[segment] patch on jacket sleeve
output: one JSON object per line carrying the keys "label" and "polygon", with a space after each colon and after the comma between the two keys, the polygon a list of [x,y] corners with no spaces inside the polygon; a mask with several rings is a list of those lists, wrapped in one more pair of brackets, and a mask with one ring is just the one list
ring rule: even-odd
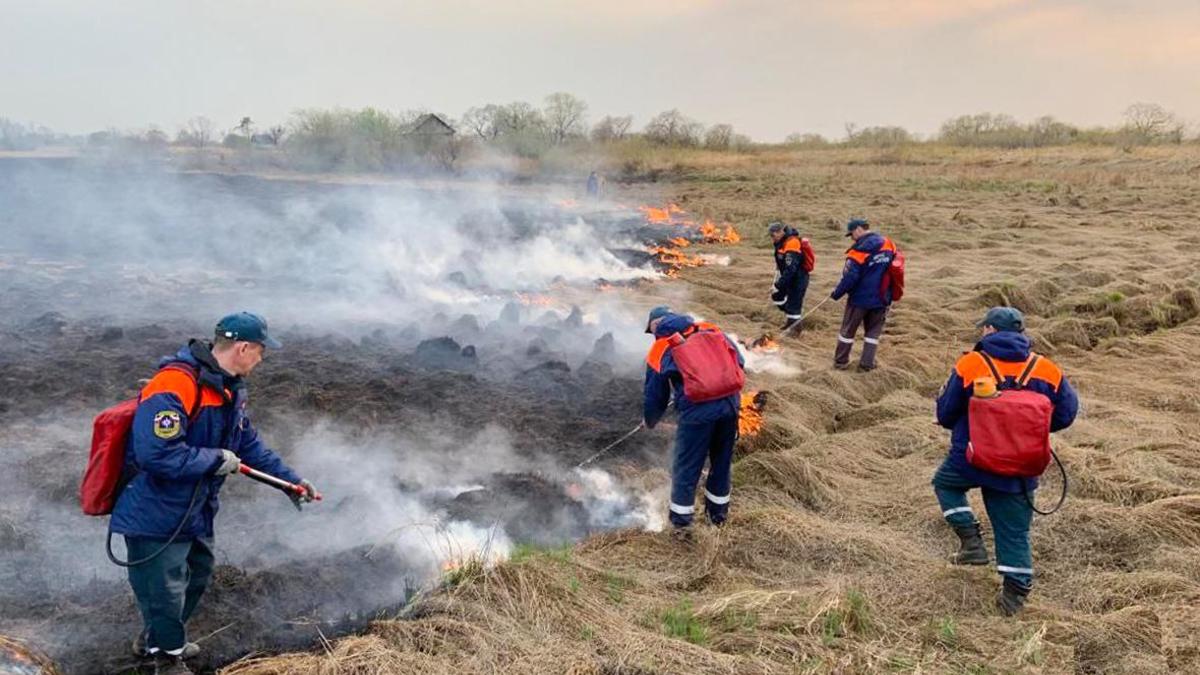
{"label": "patch on jacket sleeve", "polygon": [[176,411],[172,410],[163,410],[156,414],[153,421],[154,433],[158,438],[166,440],[174,439],[182,433],[181,415]]}

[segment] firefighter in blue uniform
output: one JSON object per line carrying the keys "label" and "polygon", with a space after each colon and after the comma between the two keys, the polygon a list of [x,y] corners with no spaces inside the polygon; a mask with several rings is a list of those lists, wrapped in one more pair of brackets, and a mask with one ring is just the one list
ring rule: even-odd
{"label": "firefighter in blue uniform", "polygon": [[866,372],[876,368],[875,358],[884,329],[889,308],[892,302],[892,292],[884,288],[884,276],[898,250],[890,239],[870,229],[870,223],[865,219],[852,219],[847,223],[845,236],[853,238],[854,243],[847,251],[842,278],[830,297],[835,301],[847,295],[847,301],[835,351],[834,366],[840,370],[847,369],[858,329],[861,325],[864,330],[864,343],[858,367],[859,371]]}
{"label": "firefighter in blue uniform", "polygon": [[214,566],[213,540],[219,493],[226,476],[236,472],[241,463],[305,487],[306,495],[289,495],[297,505],[311,500],[317,492],[266,446],[246,416],[246,391],[243,379],[259,364],[266,348],[281,347],[267,332],[267,322],[257,315],[243,312],[225,317],[218,323],[213,344],[194,340],[159,364],[183,366],[161,369],[141,391],[126,453],[126,465],[137,473],[121,493],[113,509],[110,530],[125,537],[129,560],[142,563],[130,566],[127,573],[145,624],[132,645],[137,656],[155,656],[156,672],[178,675],[191,672],[182,660],[198,654],[199,646],[186,640],[186,626],[210,580]]}
{"label": "firefighter in blue uniform", "polygon": [[[996,604],[1004,614],[1010,616],[1020,611],[1032,586],[1034,572],[1029,537],[1033,511],[1031,501],[1038,479],[1001,476],[975,467],[967,460],[967,448],[970,441],[968,410],[975,380],[991,376],[990,368],[981,353],[988,355],[1005,381],[999,388],[1011,388],[1026,369],[1031,357],[1031,341],[1024,333],[1024,317],[1020,311],[1007,307],[991,308],[977,326],[982,329],[982,337],[973,350],[959,358],[937,402],[937,422],[952,432],[950,451],[931,481],[944,518],[960,538],[960,550],[950,558],[952,563],[966,565],[987,565],[990,557],[980,531],[980,525],[968,503],[967,490],[980,488],[994,534],[998,572],[1003,578],[1002,589]],[[1027,377],[1024,389],[1045,395],[1053,403],[1050,431],[1054,432],[1070,427],[1078,411],[1078,397],[1059,367],[1044,357],[1038,357]]]}
{"label": "firefighter in blue uniform", "polygon": [[809,284],[811,267],[815,261],[812,248],[807,239],[802,238],[797,230],[780,222],[771,222],[767,228],[775,247],[776,276],[772,289],[772,302],[784,312],[786,319],[780,331],[797,330],[801,328],[795,325],[802,318],[804,298]]}
{"label": "firefighter in blue uniform", "polygon": [[[682,374],[671,353],[672,337],[677,334],[685,338],[698,331],[719,331],[715,325],[695,322],[690,316],[672,313],[668,307],[660,306],[650,311],[646,332],[657,338],[648,355],[644,392],[644,424],[651,429],[661,420],[673,397],[678,419],[672,462],[672,484],[669,518],[677,533],[685,538],[689,537],[695,509],[695,492],[707,458],[710,470],[705,486],[705,511],[711,524],[721,525],[728,517],[731,489],[731,468],[734,444],[737,438],[740,407],[740,393],[701,403],[692,402],[684,393]],[[744,369],[744,362],[735,344],[729,341],[737,355],[737,366]]]}

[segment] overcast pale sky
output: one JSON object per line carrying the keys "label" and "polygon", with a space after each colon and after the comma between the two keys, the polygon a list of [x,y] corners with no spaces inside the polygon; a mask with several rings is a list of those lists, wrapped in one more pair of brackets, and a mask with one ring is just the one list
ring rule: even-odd
{"label": "overcast pale sky", "polygon": [[896,124],[927,134],[950,116],[984,111],[1005,112],[1024,120],[1047,113],[1078,124],[1116,124],[1126,106],[1137,101],[1158,102],[1190,122],[1200,121],[1200,0],[830,0],[489,0],[107,0],[0,0],[0,116],[75,133],[110,127],[137,129],[155,125],[172,133],[194,115],[207,115],[221,128],[232,127],[246,114],[262,125],[285,121],[293,110],[306,107],[430,108],[456,117],[473,104],[525,100],[540,105],[545,94],[566,90],[588,101],[591,120],[606,114],[633,114],[637,128],[663,109],[677,108],[706,123],[728,122],[759,140],[779,140],[794,131],[840,136],[847,121],[863,125]]}

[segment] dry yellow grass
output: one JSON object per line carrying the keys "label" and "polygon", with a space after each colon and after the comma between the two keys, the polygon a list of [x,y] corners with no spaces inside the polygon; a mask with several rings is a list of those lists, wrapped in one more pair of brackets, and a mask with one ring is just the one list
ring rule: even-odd
{"label": "dry yellow grass", "polygon": [[[683,271],[691,310],[749,337],[770,329],[780,318],[765,296],[773,272],[762,223],[783,217],[815,240],[819,258],[810,293],[811,305],[834,283],[840,264],[842,222],[851,214],[867,215],[909,254],[909,296],[895,308],[881,352],[882,369],[866,376],[829,368],[839,310],[830,304],[817,313],[805,334],[784,344],[796,377],[756,376],[753,386],[775,392],[766,428],[738,457],[733,518],[722,530],[703,529],[690,547],[661,534],[615,532],[583,541],[567,555],[539,554],[474,575],[418,604],[409,618],[376,622],[366,635],[339,640],[322,652],[248,660],[225,669],[229,675],[505,672],[554,673],[1009,673],[1200,673],[1200,442],[1196,355],[1200,350],[1196,300],[1200,153],[1194,148],[1118,151],[1105,148],[996,152],[917,148],[898,151],[778,152],[722,163],[705,154],[692,179],[656,188],[628,187],[617,198],[629,202],[670,199],[704,216],[732,220],[749,237],[731,253],[733,265]],[[972,323],[988,305],[1002,300],[1025,308],[1039,348],[1061,362],[1081,393],[1084,409],[1076,426],[1055,441],[1073,478],[1074,494],[1060,514],[1034,521],[1036,583],[1028,610],[1016,619],[1001,618],[991,605],[998,581],[992,570],[955,568],[943,561],[953,547],[927,480],[945,452],[946,434],[931,422],[932,400],[958,352],[971,347]],[[679,286],[659,286],[638,299],[648,305],[673,297]]]}

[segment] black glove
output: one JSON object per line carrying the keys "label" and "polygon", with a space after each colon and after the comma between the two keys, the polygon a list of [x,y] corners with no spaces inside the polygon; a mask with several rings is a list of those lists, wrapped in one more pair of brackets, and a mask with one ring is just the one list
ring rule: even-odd
{"label": "black glove", "polygon": [[786,303],[787,297],[786,293],[780,289],[774,288],[771,297],[772,302],[777,306],[781,306]]}
{"label": "black glove", "polygon": [[301,480],[299,484],[306,491],[302,494],[292,491],[287,492],[287,493],[293,504],[298,511],[302,510],[302,504],[313,502],[317,491],[314,485],[309,480]]}

